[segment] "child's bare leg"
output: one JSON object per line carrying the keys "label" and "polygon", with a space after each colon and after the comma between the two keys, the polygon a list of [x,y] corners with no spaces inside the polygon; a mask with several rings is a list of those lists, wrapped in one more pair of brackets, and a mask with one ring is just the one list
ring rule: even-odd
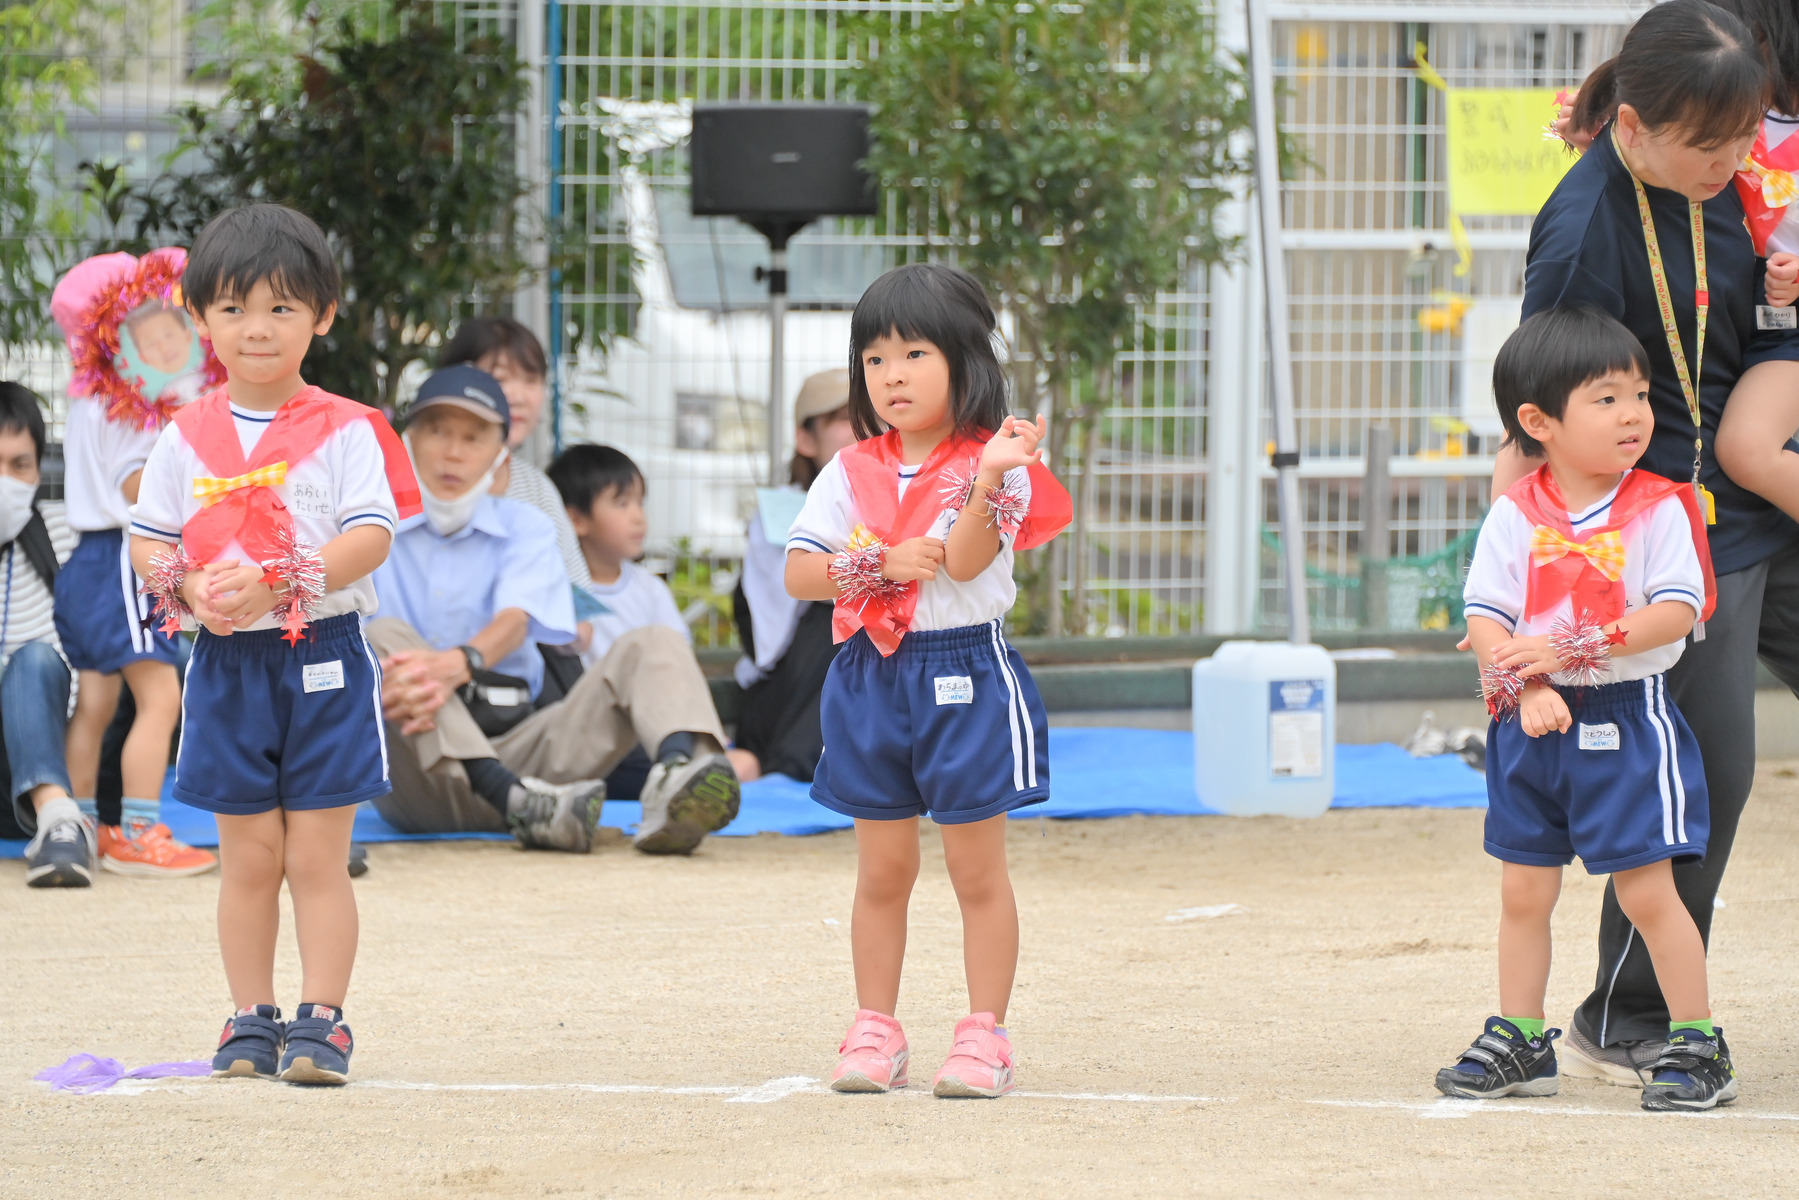
{"label": "child's bare leg", "polygon": [[1500,1016],[1542,1019],[1552,953],[1550,920],[1562,883],[1562,868],[1531,866],[1505,862],[1502,870],[1502,914],[1498,941]]}
{"label": "child's bare leg", "polygon": [[74,797],[92,800],[97,788],[98,763],[105,731],[112,719],[118,702],[121,676],[117,674],[105,675],[95,671],[81,670],[75,709],[69,721],[65,742],[66,763]]}
{"label": "child's bare leg", "polygon": [[909,898],[919,870],[920,855],[917,817],[894,821],[855,820],[859,868],[851,924],[852,952],[859,1008],[895,1015],[906,941]]}
{"label": "child's bare leg", "polygon": [[279,922],[279,894],[282,881],[286,827],[280,809],[250,816],[216,816],[220,837],[221,881],[218,908],[220,950],[235,1008],[241,1009],[258,1004],[275,1004],[273,965]]}
{"label": "child's bare leg", "polygon": [[355,959],[359,934],[359,921],[353,886],[346,868],[356,806],[286,812],[285,873],[293,903],[302,970],[301,1002],[343,1007]]}
{"label": "child's bare leg", "polygon": [[1614,874],[1612,879],[1620,907],[1642,938],[1650,954],[1658,982],[1673,1022],[1706,1020],[1711,1017],[1704,946],[1694,922],[1675,888],[1670,861],[1665,860]]}
{"label": "child's bare leg", "polygon": [[121,672],[132,692],[136,711],[131,729],[124,743],[121,756],[123,795],[133,798],[155,799],[161,796],[168,765],[170,745],[180,710],[179,679],[174,665],[153,660],[142,660],[125,665]]}
{"label": "child's bare leg", "polygon": [[1766,499],[1799,520],[1799,455],[1785,449],[1785,444],[1799,428],[1799,364],[1769,363],[1754,367],[1742,377],[1721,419],[1715,446],[1718,463],[1734,482]]}
{"label": "child's bare leg", "polygon": [[1016,970],[1019,945],[1019,926],[1014,893],[1009,878],[1006,850],[1007,817],[1003,814],[979,822],[941,827],[947,867],[963,916],[965,965],[971,1012],[993,1012],[996,1024],[1004,1024]]}

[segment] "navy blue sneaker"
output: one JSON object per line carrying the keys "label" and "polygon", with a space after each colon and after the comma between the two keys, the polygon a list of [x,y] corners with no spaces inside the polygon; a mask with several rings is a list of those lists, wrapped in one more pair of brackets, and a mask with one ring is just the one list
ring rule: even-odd
{"label": "navy blue sneaker", "polygon": [[286,1027],[285,1050],[281,1058],[279,1079],[290,1083],[340,1085],[348,1082],[349,1060],[354,1044],[351,1030],[342,1018],[342,1011],[331,1006],[304,1003],[298,1006],[295,1017]]}
{"label": "navy blue sneaker", "polygon": [[272,1005],[255,1005],[240,1010],[228,1018],[221,1033],[218,1048],[212,1061],[212,1075],[216,1077],[260,1077],[272,1079],[277,1076],[284,1031],[279,1009]]}
{"label": "navy blue sneaker", "polygon": [[1644,1087],[1641,1107],[1648,1111],[1703,1111],[1738,1099],[1739,1085],[1720,1027],[1710,1039],[1695,1029],[1687,1028],[1671,1032],[1663,1055],[1649,1067],[1651,1079]]}
{"label": "navy blue sneaker", "polygon": [[1539,1039],[1529,1039],[1512,1023],[1496,1016],[1488,1019],[1482,1033],[1454,1065],[1440,1070],[1435,1079],[1437,1089],[1445,1095],[1472,1098],[1519,1096],[1537,1097],[1557,1094],[1560,1085],[1553,1043],[1563,1031],[1549,1028]]}

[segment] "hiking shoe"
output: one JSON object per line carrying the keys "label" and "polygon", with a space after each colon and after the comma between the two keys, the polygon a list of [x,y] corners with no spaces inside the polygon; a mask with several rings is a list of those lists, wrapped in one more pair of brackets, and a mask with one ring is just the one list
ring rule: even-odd
{"label": "hiking shoe", "polygon": [[900,1023],[893,1017],[871,1010],[858,1010],[839,1048],[840,1060],[831,1077],[830,1086],[833,1091],[857,1093],[881,1093],[907,1086],[908,1047]]}
{"label": "hiking shoe", "polygon": [[296,1009],[296,1017],[286,1027],[284,1052],[281,1057],[279,1077],[282,1081],[300,1084],[342,1085],[348,1082],[349,1060],[354,1044],[351,1030],[343,1020],[341,1010],[331,1006],[303,1003]]}
{"label": "hiking shoe", "polygon": [[584,780],[559,786],[531,776],[519,780],[522,794],[509,808],[507,823],[520,846],[527,849],[556,850],[580,854],[590,853],[605,794],[604,780]]}
{"label": "hiking shoe", "polygon": [[212,1076],[217,1077],[258,1077],[274,1079],[278,1073],[284,1029],[279,1009],[272,1005],[256,1005],[241,1009],[228,1018],[221,1033],[218,1048],[212,1060]]}
{"label": "hiking shoe", "polygon": [[1478,1099],[1511,1096],[1553,1096],[1560,1088],[1553,1042],[1563,1034],[1560,1029],[1548,1029],[1538,1039],[1529,1039],[1512,1023],[1496,1016],[1489,1018],[1483,1031],[1455,1065],[1439,1070],[1434,1084],[1443,1095]]}
{"label": "hiking shoe", "polygon": [[1601,1047],[1584,1033],[1577,1023],[1573,1023],[1562,1046],[1561,1072],[1569,1077],[1598,1079],[1615,1085],[1636,1088],[1642,1087],[1648,1079],[1648,1068],[1662,1055],[1667,1043],[1661,1039],[1624,1041]]}
{"label": "hiking shoe", "polygon": [[98,832],[99,865],[105,870],[123,875],[147,878],[176,878],[197,875],[213,870],[217,865],[217,857],[210,852],[192,847],[175,839],[166,824],[120,826],[101,825]]}
{"label": "hiking shoe", "polygon": [[998,1031],[993,1013],[976,1013],[962,1019],[956,1026],[952,1051],[934,1080],[933,1094],[940,1098],[996,1098],[1012,1091],[1015,1085],[1011,1043]]}
{"label": "hiking shoe", "polygon": [[647,854],[691,854],[707,834],[725,826],[738,815],[742,787],[727,757],[721,753],[692,760],[681,758],[652,765],[641,792],[642,817],[633,843],[636,849]]}
{"label": "hiking shoe", "polygon": [[95,837],[93,829],[85,820],[67,819],[40,825],[36,835],[26,846],[27,886],[35,888],[83,888],[91,886],[95,861]]}
{"label": "hiking shoe", "polygon": [[1644,1087],[1641,1107],[1648,1111],[1703,1111],[1736,1100],[1739,1093],[1738,1081],[1720,1027],[1709,1039],[1696,1029],[1675,1030],[1669,1037],[1663,1053],[1649,1068],[1650,1078]]}

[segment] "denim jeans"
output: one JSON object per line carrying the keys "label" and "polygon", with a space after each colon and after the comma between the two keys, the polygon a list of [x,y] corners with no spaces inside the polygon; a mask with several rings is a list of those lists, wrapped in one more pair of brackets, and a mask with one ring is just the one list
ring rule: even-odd
{"label": "denim jeans", "polygon": [[65,742],[71,681],[70,671],[55,647],[47,642],[30,642],[18,648],[0,668],[0,730],[3,734],[6,760],[10,770],[14,817],[28,836],[36,831],[36,817],[27,794],[41,784],[56,784],[68,793],[70,785],[65,756]]}

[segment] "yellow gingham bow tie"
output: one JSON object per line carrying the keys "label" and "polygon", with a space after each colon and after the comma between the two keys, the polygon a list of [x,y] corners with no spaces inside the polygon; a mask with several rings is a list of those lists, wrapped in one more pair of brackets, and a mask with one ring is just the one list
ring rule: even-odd
{"label": "yellow gingham bow tie", "polygon": [[1746,166],[1761,178],[1763,201],[1770,209],[1783,208],[1793,203],[1799,196],[1799,185],[1791,172],[1777,168],[1768,167],[1750,158],[1745,160]]}
{"label": "yellow gingham bow tie", "polygon": [[225,478],[198,476],[193,480],[193,496],[205,506],[209,507],[224,499],[229,493],[243,488],[276,486],[285,482],[288,466],[284,460],[235,477]]}
{"label": "yellow gingham bow tie", "polygon": [[1621,580],[1625,563],[1624,543],[1621,533],[1615,530],[1599,533],[1584,542],[1576,542],[1552,528],[1537,525],[1533,530],[1531,544],[1531,557],[1533,564],[1540,567],[1571,554],[1581,557],[1609,581]]}

